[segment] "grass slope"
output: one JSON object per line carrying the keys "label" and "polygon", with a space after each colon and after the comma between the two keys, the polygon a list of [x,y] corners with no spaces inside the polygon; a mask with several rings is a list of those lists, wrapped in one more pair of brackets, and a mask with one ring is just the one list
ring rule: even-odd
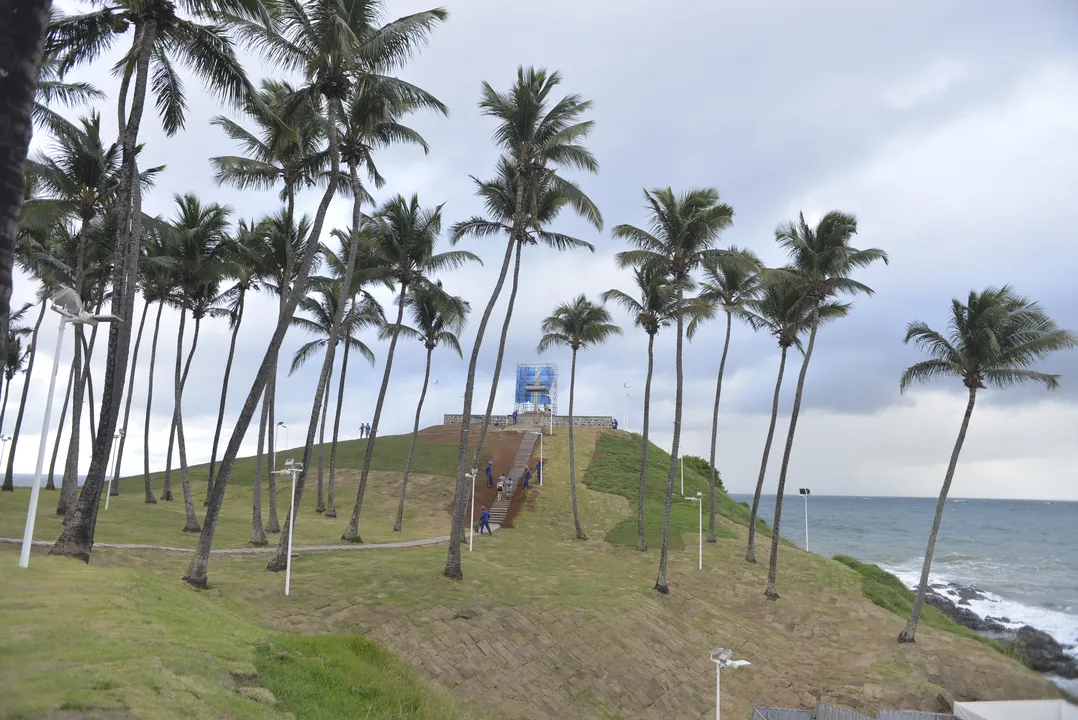
{"label": "grass slope", "polygon": [[[630,506],[635,509],[638,495],[642,438],[639,434],[603,433],[598,437],[593,458],[583,479],[591,490],[622,496],[630,501]],[[645,537],[650,547],[658,547],[660,543],[670,456],[667,452],[649,442],[645,503]],[[682,533],[697,533],[699,511],[695,502],[681,498],[681,471],[679,467],[675,477],[674,500],[671,510],[670,548],[677,550],[684,548]],[[734,501],[721,489],[716,490],[716,509],[718,514],[738,524],[747,526],[750,513],[746,505]],[[704,494],[704,525],[707,526],[709,478],[686,463],[684,470],[685,495],[693,498],[698,491]],[[632,512],[612,529],[606,536],[608,542],[635,547],[637,536],[636,513]],[[721,538],[734,538],[736,534],[724,524],[718,522],[715,533]],[[758,531],[770,537],[768,525],[758,520]]]}

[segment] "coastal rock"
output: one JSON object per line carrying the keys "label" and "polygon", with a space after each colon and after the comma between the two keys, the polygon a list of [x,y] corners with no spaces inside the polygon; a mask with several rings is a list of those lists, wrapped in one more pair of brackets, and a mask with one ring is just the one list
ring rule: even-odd
{"label": "coastal rock", "polygon": [[[930,589],[926,596],[926,602],[937,609],[953,621],[978,633],[998,633],[1006,631],[1006,627],[988,617],[982,618],[970,609],[960,606],[934,589]],[[975,593],[980,593],[973,588],[968,588]]]}
{"label": "coastal rock", "polygon": [[1064,652],[1065,648],[1048,634],[1027,625],[1020,628],[1014,635],[1014,642],[1022,648],[1026,658],[1026,663],[1031,669],[1044,673],[1055,674],[1068,679],[1078,679],[1078,661]]}

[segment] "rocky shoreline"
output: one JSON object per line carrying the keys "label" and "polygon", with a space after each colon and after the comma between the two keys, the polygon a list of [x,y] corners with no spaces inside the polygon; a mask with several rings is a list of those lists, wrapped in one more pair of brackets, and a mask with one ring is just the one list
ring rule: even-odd
{"label": "rocky shoreline", "polygon": [[[1006,617],[980,616],[969,608],[970,600],[991,600],[974,586],[965,586],[954,583],[938,583],[931,585],[926,595],[926,602],[957,623],[985,637],[1014,643],[1024,657],[1025,664],[1035,671],[1069,680],[1078,679],[1078,659],[1065,652],[1075,647],[1062,645],[1047,633],[1029,625],[1014,627],[1017,623]],[[940,591],[944,591],[959,598],[956,602]]]}

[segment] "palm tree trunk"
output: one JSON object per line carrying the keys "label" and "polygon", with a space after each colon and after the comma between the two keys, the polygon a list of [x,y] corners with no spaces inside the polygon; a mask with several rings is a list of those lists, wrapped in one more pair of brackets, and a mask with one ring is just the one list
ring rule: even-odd
{"label": "palm tree trunk", "polygon": [[[27,366],[18,411],[10,445],[4,481],[0,490],[7,492],[13,492],[14,459],[23,421],[35,361],[40,327],[44,317],[48,302],[47,298],[41,300],[41,308],[32,333]],[[0,110],[0,114],[6,111]],[[0,268],[0,273],[4,272]]]}
{"label": "palm tree trunk", "polygon": [[[9,325],[9,310],[16,235],[25,188],[24,168],[33,129],[31,117],[42,52],[44,36],[51,4],[48,0],[1,0],[0,16],[5,19],[0,34],[0,66],[4,71],[0,78],[0,96],[5,100],[0,106],[0,125],[4,130],[0,135],[0,155],[4,160],[0,165],[0,367],[4,366],[9,349],[6,343]],[[2,489],[12,491],[13,485],[10,471]]]}
{"label": "palm tree trunk", "polygon": [[458,450],[458,462],[451,531],[446,566],[443,572],[445,577],[456,580],[463,579],[461,564],[461,544],[464,535],[465,517],[469,493],[467,458],[470,432],[472,406],[478,358],[486,328],[505,281],[515,245],[515,238],[511,238],[507,244],[505,254],[498,279],[479,324],[475,341],[470,358],[463,403],[461,434]]}
{"label": "palm tree trunk", "polygon": [[663,523],[659,571],[655,587],[660,593],[669,594],[667,575],[668,543],[673,491],[678,461],[683,401],[683,347],[684,325],[683,313],[684,301],[684,290],[679,282],[678,293],[678,308],[676,328],[676,380],[675,413],[673,431]]}
{"label": "palm tree trunk", "polygon": [[182,420],[182,398],[185,378],[190,366],[197,344],[200,325],[200,319],[196,317],[192,344],[181,373],[181,365],[186,312],[186,308],[182,308],[177,339],[177,359],[174,372],[175,384],[173,425],[176,431],[181,471],[181,480],[185,506],[185,521],[184,532],[201,532],[195,513],[190,484],[190,476],[186,458],[186,451]]}
{"label": "palm tree trunk", "polygon": [[747,548],[746,561],[755,564],[755,536],[759,505],[766,473],[767,464],[777,422],[781,389],[788,347],[782,344],[781,349],[780,364],[774,393],[770,423],[765,443],[761,465],[750,515]]}
{"label": "palm tree trunk", "polygon": [[325,429],[327,419],[330,396],[330,392],[333,370],[331,366],[322,402],[322,411],[319,430],[319,441],[317,479],[317,490],[316,513],[325,513],[324,488],[324,467],[325,455],[324,451]]}
{"label": "palm tree trunk", "polygon": [[772,534],[767,588],[765,594],[770,599],[776,599],[780,596],[777,591],[777,575],[778,549],[780,538],[780,524],[784,490],[806,376],[814,345],[819,323],[818,306],[814,311],[812,326],[797,384],[785,448],[779,476],[774,517],[771,530]]}
{"label": "palm tree trunk", "polygon": [[898,637],[898,643],[915,643],[915,635],[920,615],[924,607],[935,546],[948,494],[967,432],[976,399],[977,388],[973,387],[968,389],[968,401],[958,435],[952,452],[938,500],[933,523],[926,548],[923,566],[911,615],[905,627]]}
{"label": "palm tree trunk", "polygon": [[134,390],[134,382],[138,356],[150,302],[146,299],[141,317],[132,355],[130,372],[128,381],[127,394],[122,427],[123,433],[119,440],[113,472],[112,495],[119,495],[119,484],[117,480],[120,476],[120,471],[128,430],[128,425]]}
{"label": "palm tree trunk", "polygon": [[406,488],[417,441],[423,404],[428,387],[433,347],[428,347],[427,352],[424,379],[419,400],[417,406],[410,448],[402,481],[402,485],[395,524],[393,528],[394,532],[401,532],[402,526],[406,495]]}
{"label": "palm tree trunk", "polygon": [[[314,405],[308,427],[304,448],[302,468],[296,477],[293,487],[292,507],[299,509],[311,459],[313,443],[319,419],[319,404],[325,396],[335,359],[336,346],[341,335],[341,328],[351,291],[355,267],[361,250],[359,242],[353,242],[349,250],[345,269],[341,276],[337,306],[327,341],[325,355],[316,390]],[[268,571],[281,571],[285,569],[289,551],[288,538],[293,533],[297,515],[290,510],[285,525],[289,532],[282,533],[276,553],[267,566]],[[356,162],[349,161],[350,186],[353,192],[353,203],[352,228],[358,234],[360,225],[363,190],[359,182]],[[331,155],[338,152],[334,104],[329,102],[329,142]],[[387,370],[391,361],[396,332],[391,342],[387,361]],[[334,177],[339,173],[339,157],[333,157]],[[371,444],[367,445],[367,460],[371,455]],[[362,482],[358,502],[362,496]],[[405,289],[402,284],[402,294]]]}
{"label": "palm tree trunk", "polygon": [[[170,428],[166,454],[166,462],[163,482],[162,499],[171,501],[173,497],[171,486],[172,461],[175,444],[176,428],[175,409],[170,421]],[[182,360],[182,347],[178,349],[175,363],[178,368]]]}
{"label": "palm tree trunk", "polygon": [[265,401],[268,406],[267,416],[268,420],[266,446],[266,460],[269,470],[267,477],[267,485],[269,497],[269,512],[265,530],[273,535],[280,532],[277,497],[277,480],[275,458],[277,427],[274,423],[275,395],[277,362],[274,358],[272,375],[267,385]]}
{"label": "palm tree trunk", "polygon": [[[154,379],[154,372],[160,325],[164,304],[163,300],[159,303],[151,346],[151,351],[147,383],[147,396],[144,429],[144,471],[145,503],[156,504],[153,494],[150,475],[150,462],[149,439]],[[170,490],[167,495],[164,489],[160,498],[165,501],[172,501]]]}
{"label": "palm tree trunk", "polygon": [[266,440],[268,405],[263,397],[259,427],[252,505],[252,526],[250,544],[260,547],[268,545],[268,540],[262,522],[262,481],[263,459],[263,447]]}
{"label": "palm tree trunk", "polygon": [[724,373],[731,333],[732,317],[728,310],[726,313],[727,319],[724,344],[718,372],[713,413],[710,458],[709,500],[710,504],[709,515],[709,529],[707,541],[711,543],[717,542],[716,531],[716,456],[717,426],[720,403],[722,384]]}
{"label": "palm tree trunk", "polygon": [[68,444],[60,495],[56,510],[57,515],[63,517],[65,525],[69,520],[74,509],[77,497],[81,418],[83,410],[84,391],[82,365],[83,350],[81,341],[82,325],[74,325],[75,336],[73,362],[75,380],[72,390],[71,432]]}
{"label": "palm tree trunk", "polygon": [[400,295],[395,326],[387,353],[384,372],[367,441],[356,501],[353,512],[345,532],[342,537],[344,541],[362,543],[358,525],[364,497],[365,490],[377,435],[379,422],[391,373],[393,360],[396,346],[399,335],[399,329],[403,321],[406,294],[407,288],[406,283],[402,283],[400,289]]}
{"label": "palm tree trunk", "polygon": [[237,311],[224,372],[217,421],[212,446],[206,497],[204,504],[208,504],[209,495],[212,490],[218,447],[223,421],[223,416],[225,410],[230,374],[234,358],[238,334],[242,320],[244,305],[244,291],[242,288],[237,303]]}
{"label": "palm tree trunk", "polygon": [[521,261],[522,243],[517,242],[512,282],[505,316],[499,340],[491,388],[478,442],[475,449],[472,463],[472,467],[478,467],[481,451],[489,426],[498,387],[508,332],[510,326],[519,284],[519,276]]}
{"label": "palm tree trunk", "polygon": [[[99,325],[94,325],[91,331],[89,344],[86,344],[85,337],[81,338],[85,352],[84,359],[83,380],[89,411],[88,415],[91,445],[95,443],[97,432],[96,425],[91,362],[98,335]],[[103,303],[103,299],[97,303],[94,309],[94,314],[100,314]]]}
{"label": "palm tree trunk", "polygon": [[344,395],[350,347],[349,343],[345,342],[342,360],[342,366],[339,381],[338,395],[335,410],[335,416],[330,449],[327,507],[324,515],[328,518],[336,518],[335,503],[335,476],[337,447]]}
{"label": "palm tree trunk", "polygon": [[637,550],[645,553],[648,549],[645,537],[645,503],[647,476],[647,466],[649,443],[650,400],[654,363],[654,356],[653,352],[655,337],[655,333],[649,333],[648,352],[648,365],[643,406],[641,466],[638,502],[638,537]]}
{"label": "palm tree trunk", "polygon": [[136,57],[137,74],[131,112],[122,137],[122,156],[119,198],[118,228],[112,277],[112,295],[110,313],[118,317],[127,318],[128,322],[110,323],[108,347],[101,398],[101,417],[86,479],[74,515],[49,553],[88,560],[93,543],[99,503],[119,412],[129,356],[132,318],[138,278],[137,273],[141,235],[141,192],[136,157],[138,133],[146,96],[150,55],[156,34],[157,21],[152,16],[137,19],[142,31],[136,33],[137,52]]}
{"label": "palm tree trunk", "polygon": [[571,370],[568,429],[569,445],[569,462],[571,485],[571,500],[572,510],[577,539],[588,540],[580,521],[578,508],[575,471],[575,445],[573,423],[573,418],[575,394],[575,377],[577,353],[577,349],[573,347]]}
{"label": "palm tree trunk", "polygon": [[51,490],[56,490],[54,478],[56,465],[60,448],[74,380],[74,372],[75,368],[72,363],[70,371],[63,404],[62,406],[57,429],[53,452],[50,463],[49,474],[47,482],[46,489]]}

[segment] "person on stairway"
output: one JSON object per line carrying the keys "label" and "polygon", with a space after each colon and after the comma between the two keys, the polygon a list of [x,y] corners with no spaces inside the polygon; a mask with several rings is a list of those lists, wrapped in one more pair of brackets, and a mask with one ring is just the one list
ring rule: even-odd
{"label": "person on stairway", "polygon": [[493,475],[492,460],[488,462],[485,470],[487,479],[487,488],[494,488]]}
{"label": "person on stairway", "polygon": [[525,466],[524,471],[522,488],[526,490],[530,487],[530,483],[531,473],[530,467]]}
{"label": "person on stairway", "polygon": [[492,536],[492,530],[490,526],[490,512],[484,504],[481,509],[479,534],[482,535],[485,527],[488,534]]}
{"label": "person on stairway", "polygon": [[499,478],[497,484],[497,499],[501,501],[505,488],[505,483],[506,479],[503,473]]}

